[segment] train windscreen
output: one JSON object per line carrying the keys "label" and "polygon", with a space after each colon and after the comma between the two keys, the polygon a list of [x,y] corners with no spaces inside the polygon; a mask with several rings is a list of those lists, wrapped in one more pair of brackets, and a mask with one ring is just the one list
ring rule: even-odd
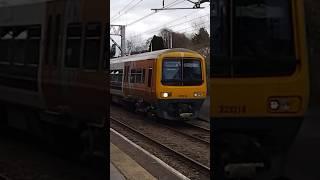
{"label": "train windscreen", "polygon": [[234,0],[215,0],[212,9],[212,22],[211,20],[213,39],[212,38],[213,50],[213,60],[211,70],[213,76],[269,76],[290,75],[295,71],[297,60],[295,56],[292,16],[292,9],[291,0],[246,0],[242,1]]}
{"label": "train windscreen", "polygon": [[197,59],[167,59],[163,61],[162,82],[163,85],[176,86],[192,86],[201,85],[203,81],[202,80],[201,62]]}

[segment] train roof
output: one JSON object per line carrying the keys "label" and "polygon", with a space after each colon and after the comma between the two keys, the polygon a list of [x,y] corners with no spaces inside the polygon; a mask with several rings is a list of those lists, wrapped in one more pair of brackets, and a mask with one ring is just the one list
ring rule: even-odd
{"label": "train roof", "polygon": [[5,6],[0,6],[0,26],[18,26],[31,25],[42,24],[42,23],[45,18],[46,6],[46,2],[48,1],[37,1],[34,3],[27,2],[23,3],[17,3],[18,1],[15,3],[9,3]]}
{"label": "train roof", "polygon": [[164,53],[177,52],[184,52],[195,53],[199,54],[196,52],[188,49],[182,48],[174,48],[172,49],[166,49],[155,51],[139,54],[122,57],[111,59],[110,58],[110,63],[112,64],[116,63],[132,61],[145,60],[149,60],[159,58],[157,57]]}

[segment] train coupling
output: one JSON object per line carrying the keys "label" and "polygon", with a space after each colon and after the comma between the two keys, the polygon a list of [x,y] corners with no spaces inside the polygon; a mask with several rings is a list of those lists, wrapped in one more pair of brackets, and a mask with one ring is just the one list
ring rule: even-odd
{"label": "train coupling", "polygon": [[224,170],[227,178],[233,179],[233,178],[237,179],[240,178],[244,178],[249,179],[254,178],[259,170],[265,168],[265,164],[262,162],[258,162],[256,163],[239,163],[229,164],[224,167]]}

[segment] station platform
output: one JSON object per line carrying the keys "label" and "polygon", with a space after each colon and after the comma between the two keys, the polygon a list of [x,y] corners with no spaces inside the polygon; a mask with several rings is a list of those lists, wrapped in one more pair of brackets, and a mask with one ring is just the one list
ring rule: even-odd
{"label": "station platform", "polygon": [[111,128],[110,131],[110,160],[115,169],[111,172],[112,168],[109,172],[114,174],[116,178],[121,176],[125,179],[136,180],[153,180],[157,179],[166,180],[191,180],[161,160],[127,138],[118,132]]}
{"label": "station platform", "polygon": [[110,180],[126,180],[124,176],[122,175],[118,169],[117,170],[111,162],[110,164]]}
{"label": "station platform", "polygon": [[110,161],[111,159],[110,168],[110,179],[113,180],[128,180],[126,179],[135,180],[156,180],[156,178],[154,177],[146,170],[128,155],[121,150],[115,145],[111,143],[110,146]]}

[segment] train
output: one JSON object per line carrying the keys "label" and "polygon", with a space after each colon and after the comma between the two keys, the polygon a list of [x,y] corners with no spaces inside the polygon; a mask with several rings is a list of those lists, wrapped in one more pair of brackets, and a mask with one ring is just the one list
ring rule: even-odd
{"label": "train", "polygon": [[[109,62],[107,58],[107,37],[109,26],[109,2],[98,0],[54,0],[34,3],[17,4],[12,6],[0,6],[0,114],[1,128],[12,127],[52,140],[54,144],[63,139],[68,139],[71,135],[60,135],[64,132],[72,132],[72,136],[79,139],[83,153],[87,154],[107,157],[107,146],[104,140],[107,136],[108,99],[109,98],[108,77]],[[68,143],[75,142],[75,139],[70,139]]]}
{"label": "train", "polygon": [[180,48],[174,48],[155,51],[134,55],[111,59],[110,62],[110,91],[112,101],[125,105],[139,112],[145,113],[151,117],[156,117],[163,119],[177,121],[181,121],[194,119],[198,117],[200,109],[207,95],[206,64],[205,59],[198,53],[191,50]]}
{"label": "train", "polygon": [[250,177],[258,179],[270,179],[285,175],[285,159],[303,121],[309,102],[309,73],[304,14],[304,0],[249,0],[245,1],[237,0],[211,0],[211,42],[212,52],[210,82],[211,90],[211,120],[213,131],[213,161],[217,164],[214,168],[214,177],[225,179],[229,178]]}

